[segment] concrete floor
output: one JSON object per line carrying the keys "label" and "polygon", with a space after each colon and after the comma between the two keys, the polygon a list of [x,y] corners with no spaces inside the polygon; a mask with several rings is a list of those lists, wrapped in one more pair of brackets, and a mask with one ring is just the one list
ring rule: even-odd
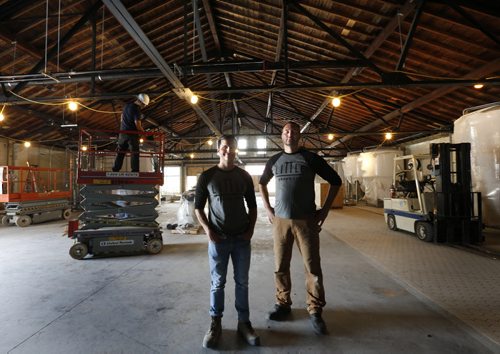
{"label": "concrete floor", "polygon": [[[272,234],[261,207],[253,245],[250,289],[251,319],[261,337],[262,347],[249,347],[237,336],[234,303],[234,284],[231,278],[226,287],[226,309],[223,321],[223,337],[219,348],[220,352],[304,353],[500,353],[499,290],[500,262],[448,247],[424,243],[407,234],[388,231],[378,210],[348,207],[331,212],[321,235],[321,250],[327,301],[324,316],[331,334],[320,337],[314,335],[306,313],[303,268],[299,254],[295,249],[293,259],[293,315],[290,321],[278,323],[264,319],[274,302]],[[208,327],[209,282],[206,235],[173,235],[164,230],[164,248],[161,254],[74,260],[67,253],[73,241],[63,237],[65,222],[56,221],[24,228],[0,226],[0,353],[187,353],[214,352],[201,347],[202,338]],[[159,222],[174,222],[178,203],[164,203],[161,208]],[[475,272],[487,273],[490,278],[481,278],[480,297],[468,298],[468,293],[456,294],[459,288],[478,288]],[[476,265],[472,268],[465,265],[471,262]]]}

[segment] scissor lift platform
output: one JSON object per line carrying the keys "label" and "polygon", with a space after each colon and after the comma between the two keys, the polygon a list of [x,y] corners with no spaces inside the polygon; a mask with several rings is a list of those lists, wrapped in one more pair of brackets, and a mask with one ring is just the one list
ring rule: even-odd
{"label": "scissor lift platform", "polygon": [[[156,254],[161,252],[163,245],[162,232],[156,220],[158,214],[155,209],[158,204],[157,196],[158,190],[157,185],[163,185],[164,134],[159,132],[139,132],[146,137],[139,153],[141,168],[140,172],[115,172],[110,170],[117,152],[113,148],[119,133],[135,134],[132,132],[125,132],[82,130],[80,134],[80,141],[77,172],[77,182],[81,185],[80,194],[82,198],[80,205],[84,211],[77,220],[70,220],[68,227],[68,236],[76,241],[68,253],[75,259],[82,259],[88,255],[102,256],[125,255],[141,252]],[[127,152],[126,155],[130,156],[135,152]]]}

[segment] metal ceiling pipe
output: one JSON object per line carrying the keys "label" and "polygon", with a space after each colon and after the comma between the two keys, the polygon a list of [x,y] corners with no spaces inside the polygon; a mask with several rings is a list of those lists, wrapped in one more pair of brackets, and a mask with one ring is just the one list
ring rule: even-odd
{"label": "metal ceiling pipe", "polygon": [[[96,81],[103,81],[133,79],[156,78],[163,76],[160,70],[156,68],[144,68],[138,69],[133,68],[129,69],[117,69],[97,70],[77,72],[51,73],[49,79],[47,75],[42,74],[18,75],[6,75],[0,76],[0,84],[12,85],[19,83],[25,83],[29,85],[45,85],[64,84],[82,82],[90,82],[94,77]],[[222,62],[180,66],[178,65],[172,65],[171,70],[177,69],[183,75],[217,74],[222,73],[280,71],[285,70],[285,63],[279,62],[257,61],[245,61],[243,62]],[[363,62],[359,60],[331,60],[329,61],[299,61],[289,62],[289,70],[306,70],[326,68],[330,69],[352,67],[364,67]]]}
{"label": "metal ceiling pipe", "polygon": [[[242,62],[223,62],[202,64],[179,66],[180,71],[186,75],[193,75],[211,73],[223,73],[246,72],[278,71],[282,71],[286,69],[286,63],[282,62],[256,61],[246,61]],[[288,70],[304,70],[324,68],[335,68],[358,67],[367,67],[366,63],[360,60],[329,60],[327,61],[290,61],[288,64]]]}
{"label": "metal ceiling pipe", "polygon": [[[332,130],[332,131],[311,132],[305,133],[301,133],[301,137],[324,135],[333,134],[334,136],[353,135],[359,136],[380,135],[384,135],[389,131],[369,131],[365,132],[349,131],[344,131],[340,132]],[[417,134],[422,133],[426,134],[443,133],[448,133],[452,132],[451,126],[450,129],[420,130],[422,131],[390,131],[394,135],[398,135]],[[241,138],[254,137],[264,137],[268,138],[277,137],[281,137],[281,133],[241,133],[237,136]],[[179,136],[177,139],[187,140],[196,139],[204,140],[215,139],[215,136]]]}

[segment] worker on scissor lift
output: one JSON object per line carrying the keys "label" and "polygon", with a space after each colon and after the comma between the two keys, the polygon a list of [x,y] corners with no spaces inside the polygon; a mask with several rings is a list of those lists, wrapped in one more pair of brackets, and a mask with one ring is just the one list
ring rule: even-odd
{"label": "worker on scissor lift", "polygon": [[[140,111],[149,104],[150,100],[148,94],[140,93],[134,102],[128,103],[124,108],[121,117],[121,122],[120,131],[144,131],[141,122],[144,116]],[[126,134],[128,133],[120,133],[118,140],[117,155],[112,170],[117,173],[122,167],[126,151],[130,149],[131,153],[131,166],[132,172],[139,172],[139,141],[140,137],[138,133]]]}

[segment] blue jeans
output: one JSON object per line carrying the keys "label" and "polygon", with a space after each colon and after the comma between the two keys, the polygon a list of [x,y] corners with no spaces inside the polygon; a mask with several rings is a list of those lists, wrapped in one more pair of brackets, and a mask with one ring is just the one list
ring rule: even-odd
{"label": "blue jeans", "polygon": [[224,309],[224,291],[229,260],[231,258],[234,272],[235,290],[235,306],[238,313],[238,320],[245,322],[249,321],[248,283],[251,253],[250,241],[234,238],[229,238],[219,243],[209,241],[208,250],[211,279],[210,304],[210,310],[209,312],[211,316],[222,316]]}

